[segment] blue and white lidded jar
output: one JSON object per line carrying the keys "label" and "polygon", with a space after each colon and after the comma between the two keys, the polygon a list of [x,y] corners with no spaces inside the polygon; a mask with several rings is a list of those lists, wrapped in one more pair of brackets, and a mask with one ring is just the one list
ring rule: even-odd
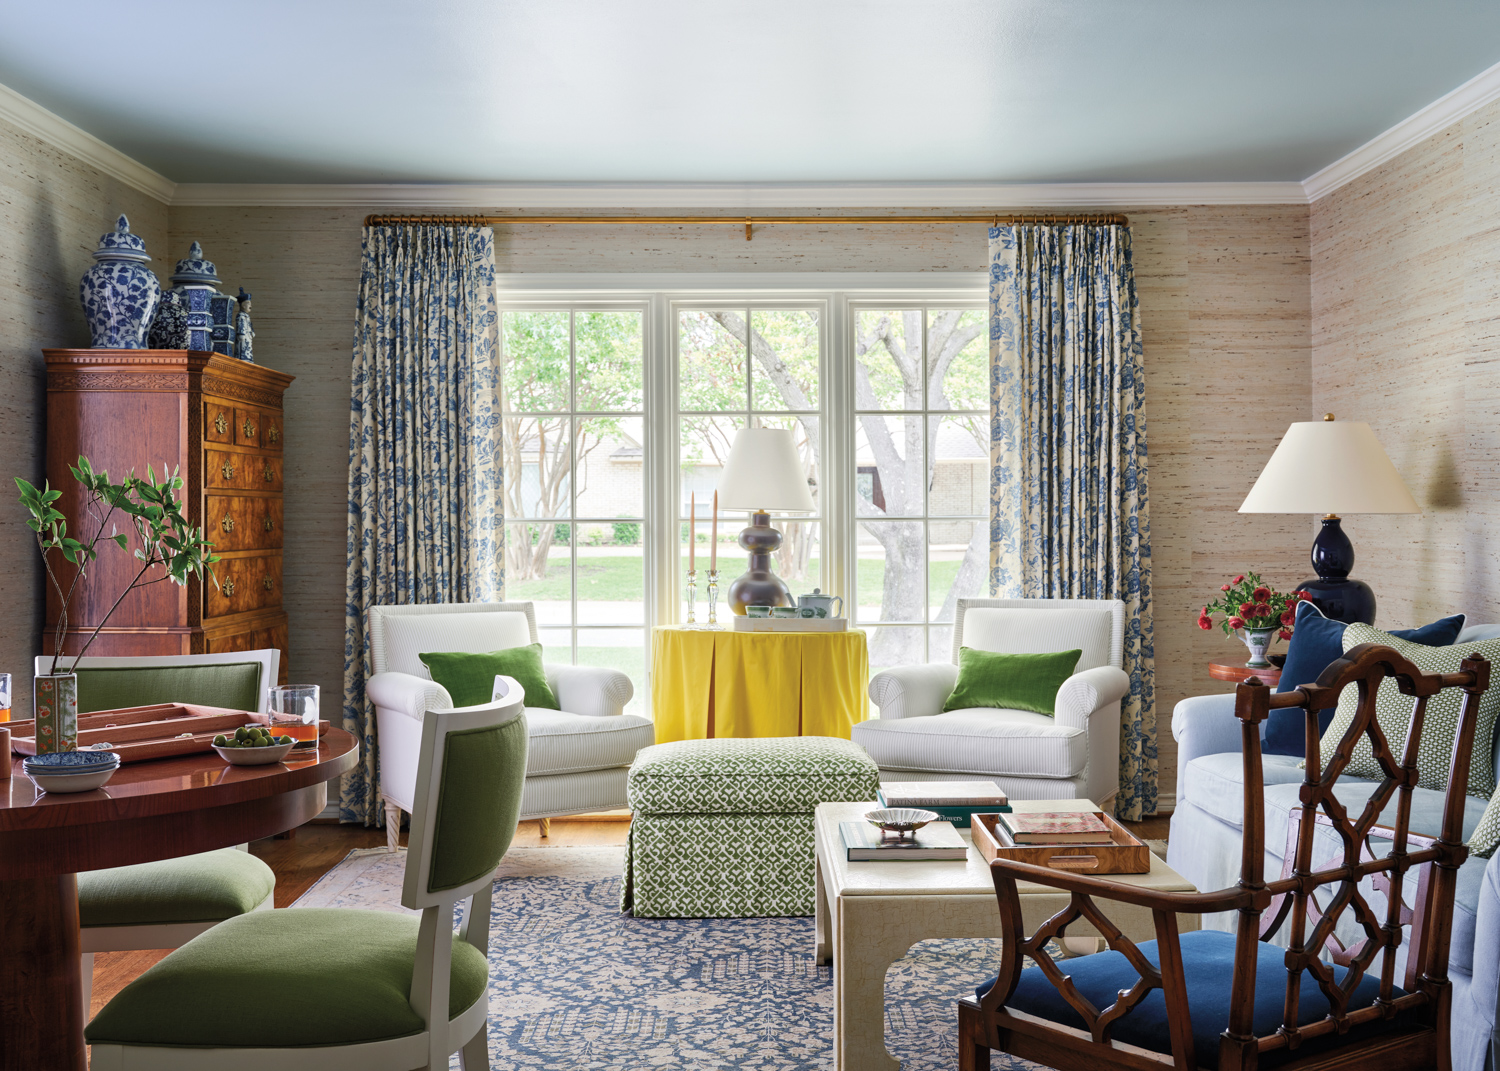
{"label": "blue and white lidded jar", "polygon": [[[215,289],[220,281],[214,263],[204,259],[202,246],[196,241],[191,244],[187,257],[177,262],[176,270],[170,278],[174,285],[168,293],[177,295],[173,304],[180,308],[180,317],[164,310],[151,332],[152,348],[210,351],[233,355],[233,311],[221,306],[234,304],[234,299]],[[227,329],[222,318],[228,316]]]}
{"label": "blue and white lidded jar", "polygon": [[96,262],[84,275],[80,283],[80,297],[91,334],[92,348],[137,349],[146,347],[148,330],[153,321],[161,295],[161,288],[153,272],[143,265],[150,261],[141,238],[130,233],[127,216],[120,215],[114,232],[103,235],[93,255]]}

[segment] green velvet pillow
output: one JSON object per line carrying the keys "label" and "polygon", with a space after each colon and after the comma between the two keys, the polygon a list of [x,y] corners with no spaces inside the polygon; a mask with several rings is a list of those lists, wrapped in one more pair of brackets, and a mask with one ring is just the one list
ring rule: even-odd
{"label": "green velvet pillow", "polygon": [[995,653],[961,646],[959,657],[959,673],[956,685],[943,707],[944,711],[976,707],[990,707],[1023,710],[1053,716],[1057,692],[1063,683],[1073,675],[1082,652],[1078,649],[1054,653],[1017,654]]}
{"label": "green velvet pillow", "polygon": [[542,644],[535,644],[485,653],[447,652],[420,653],[418,657],[428,668],[432,678],[449,692],[455,706],[461,707],[490,703],[493,693],[495,675],[504,675],[513,678],[525,689],[525,706],[558,710],[559,705],[546,679],[542,659]]}

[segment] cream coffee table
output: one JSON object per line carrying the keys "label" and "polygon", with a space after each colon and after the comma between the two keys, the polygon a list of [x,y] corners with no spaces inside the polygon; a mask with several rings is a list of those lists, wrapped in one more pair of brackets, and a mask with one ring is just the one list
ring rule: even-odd
{"label": "cream coffee table", "polygon": [[[941,938],[994,938],[1001,932],[998,904],[988,866],[971,846],[967,861],[848,863],[838,824],[859,819],[877,803],[825,803],[816,807],[816,954],[819,964],[834,959],[834,1071],[898,1071],[899,1065],[884,1046],[884,1003],[886,970],[920,940]],[[1019,884],[1028,932],[1068,905],[1068,893],[1029,883]],[[1104,900],[1100,906],[1127,937],[1140,942],[1156,938],[1150,911]],[[1160,891],[1195,892],[1193,886],[1153,854],[1150,873],[1113,876],[1118,880]],[[1011,801],[1017,811],[1094,810],[1095,805],[1087,800]],[[1099,936],[1093,927],[1080,920],[1069,926],[1068,937]],[[1199,927],[1197,915],[1182,915],[1179,924],[1184,933]]]}

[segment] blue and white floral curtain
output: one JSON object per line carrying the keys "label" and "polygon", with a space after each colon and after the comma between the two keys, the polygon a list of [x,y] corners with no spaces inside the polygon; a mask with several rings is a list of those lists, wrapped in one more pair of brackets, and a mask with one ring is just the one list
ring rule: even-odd
{"label": "blue and white floral curtain", "polygon": [[363,686],[372,669],[365,608],[380,605],[499,600],[503,591],[501,465],[497,433],[499,416],[498,320],[492,231],[475,227],[402,226],[364,228],[362,270],[352,354],[344,691],[344,726],[362,742],[360,765],[342,779],[341,819],[380,825],[374,711]]}
{"label": "blue and white floral curtain", "polygon": [[1141,334],[1128,227],[1096,225],[1010,225],[990,229],[990,327],[992,371],[991,587],[1002,597],[1120,599],[1127,605],[1124,664],[1132,685],[1122,704],[1119,794],[1115,812],[1131,821],[1156,811],[1157,763],[1146,432]]}

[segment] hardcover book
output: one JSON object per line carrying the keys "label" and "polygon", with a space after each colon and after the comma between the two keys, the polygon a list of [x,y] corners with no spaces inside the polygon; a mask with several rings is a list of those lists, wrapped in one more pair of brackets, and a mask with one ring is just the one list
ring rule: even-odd
{"label": "hardcover book", "polygon": [[879,791],[882,802],[891,808],[976,807],[994,807],[1007,805],[1009,799],[994,781],[920,781],[916,782],[889,782],[881,785]]}
{"label": "hardcover book", "polygon": [[902,860],[911,861],[938,860],[961,861],[967,859],[968,845],[948,822],[934,822],[898,840],[894,834],[882,835],[882,831],[867,822],[850,821],[841,823],[840,828],[846,849],[846,856],[849,862]]}
{"label": "hardcover book", "polygon": [[1016,845],[1034,844],[1112,843],[1109,827],[1097,816],[1090,812],[1032,812],[1028,813],[1006,812],[998,816]]}

